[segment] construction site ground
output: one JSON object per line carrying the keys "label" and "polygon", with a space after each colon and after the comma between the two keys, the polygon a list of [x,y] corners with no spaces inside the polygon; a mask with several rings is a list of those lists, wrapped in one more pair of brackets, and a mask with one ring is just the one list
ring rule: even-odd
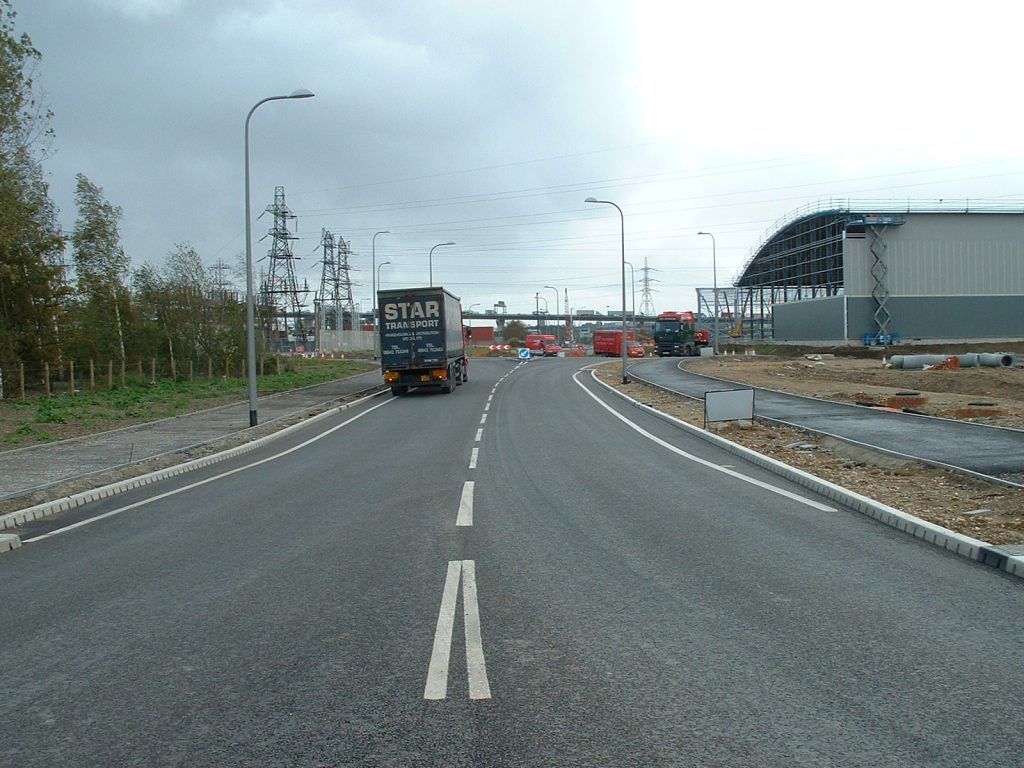
{"label": "construction site ground", "polygon": [[[733,382],[828,400],[885,406],[911,401],[914,412],[1024,430],[1024,369],[1016,367],[945,370],[904,370],[883,367],[881,352],[865,356],[786,349],[786,356],[744,354],[741,348],[737,354],[687,360],[687,370]],[[713,425],[719,434],[735,442],[902,511],[991,544],[1024,544],[1024,488],[1015,488],[869,451],[786,427],[755,422]],[[698,427],[703,427],[703,403],[638,382],[622,385],[618,362],[600,366],[598,374],[602,380],[640,401]],[[1005,350],[1020,355],[1019,344]]]}

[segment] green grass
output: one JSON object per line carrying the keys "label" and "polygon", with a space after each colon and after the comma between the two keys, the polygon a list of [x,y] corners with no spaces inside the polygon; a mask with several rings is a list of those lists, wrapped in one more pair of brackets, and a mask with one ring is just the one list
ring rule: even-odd
{"label": "green grass", "polygon": [[[244,400],[247,392],[247,379],[202,378],[191,382],[160,379],[154,382],[138,377],[129,377],[125,386],[116,385],[112,390],[82,391],[73,396],[63,394],[47,397],[40,395],[22,401],[12,400],[0,401],[0,442],[17,445],[55,440],[55,435],[41,429],[37,425],[65,425],[65,432],[81,433],[114,427],[118,421],[154,420],[208,407],[212,401]],[[350,360],[298,360],[286,360],[286,370],[258,377],[258,392],[265,394],[300,388],[376,369],[376,364]],[[264,370],[275,370],[270,363]]]}

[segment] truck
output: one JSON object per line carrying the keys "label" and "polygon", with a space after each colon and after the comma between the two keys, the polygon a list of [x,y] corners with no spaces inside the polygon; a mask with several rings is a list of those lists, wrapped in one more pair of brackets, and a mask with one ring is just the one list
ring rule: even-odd
{"label": "truck", "polygon": [[550,334],[530,334],[525,337],[524,345],[530,352],[531,356],[556,356],[561,349],[556,337]]}
{"label": "truck", "polygon": [[696,318],[692,311],[672,311],[660,313],[657,317],[655,325],[654,338],[657,354],[661,356],[692,356],[700,354],[700,348],[707,346],[710,342],[710,335],[708,331],[695,329]]}
{"label": "truck", "polygon": [[[622,337],[623,331],[620,329],[595,329],[592,335],[593,350],[595,355],[615,357],[622,355]],[[635,335],[633,331],[627,329],[626,336],[627,345],[630,342],[635,342]]]}
{"label": "truck", "polygon": [[445,393],[452,393],[456,387],[468,381],[468,362],[460,299],[440,286],[383,290],[378,292],[380,319],[379,328],[382,374],[393,396],[405,395],[410,389],[438,389]]}

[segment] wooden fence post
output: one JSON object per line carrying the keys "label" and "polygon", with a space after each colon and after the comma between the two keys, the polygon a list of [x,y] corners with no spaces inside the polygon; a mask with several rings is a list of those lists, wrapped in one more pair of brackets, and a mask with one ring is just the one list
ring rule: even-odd
{"label": "wooden fence post", "polygon": [[280,356],[275,356],[276,375],[281,375],[281,360]]}
{"label": "wooden fence post", "polygon": [[190,359],[188,369],[188,379],[190,383],[193,381],[194,368],[193,367],[193,361],[194,360]]}
{"label": "wooden fence post", "polygon": [[212,356],[208,355],[207,358],[208,358],[207,373],[207,378],[212,380]]}
{"label": "wooden fence post", "polygon": [[25,400],[25,383],[24,364],[19,362],[19,395],[21,400]]}
{"label": "wooden fence post", "polygon": [[95,378],[94,363],[93,359],[89,359],[89,381],[90,391],[95,391]]}
{"label": "wooden fence post", "polygon": [[[120,383],[123,388],[126,384],[126,360],[121,358],[120,365]],[[141,366],[141,360],[140,362],[140,368]]]}
{"label": "wooden fence post", "polygon": [[68,389],[69,395],[75,396],[75,385],[74,362],[69,360],[69,374]]}
{"label": "wooden fence post", "polygon": [[155,358],[151,358],[150,373],[150,381],[155,383],[156,379],[156,362]]}
{"label": "wooden fence post", "polygon": [[49,363],[44,361],[44,391],[46,396],[49,397],[51,393],[50,390],[50,378]]}

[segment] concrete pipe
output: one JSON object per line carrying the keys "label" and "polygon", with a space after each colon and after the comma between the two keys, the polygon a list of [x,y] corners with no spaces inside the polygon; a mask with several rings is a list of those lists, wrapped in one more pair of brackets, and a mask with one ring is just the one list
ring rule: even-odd
{"label": "concrete pipe", "polygon": [[958,357],[960,367],[1013,367],[1016,363],[1016,358],[1010,353],[965,353],[956,355],[894,355],[889,360],[890,368],[905,369],[922,369],[928,366],[938,365],[951,357]]}

